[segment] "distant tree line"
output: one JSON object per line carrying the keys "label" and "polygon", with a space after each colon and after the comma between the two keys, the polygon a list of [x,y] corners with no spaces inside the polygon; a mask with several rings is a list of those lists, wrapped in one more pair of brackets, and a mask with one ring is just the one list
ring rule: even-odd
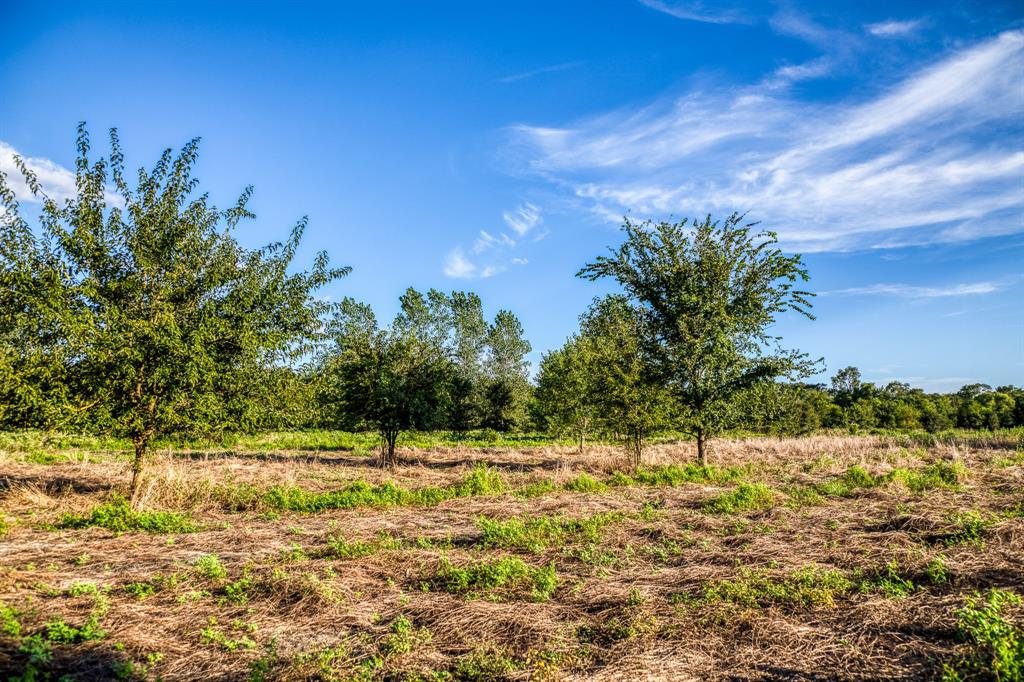
{"label": "distant tree line", "polygon": [[232,235],[238,221],[253,217],[247,206],[251,187],[226,211],[211,206],[192,175],[199,140],[188,142],[176,156],[169,149],[130,185],[116,131],[110,131],[111,157],[91,160],[87,130],[79,127],[75,196],[61,204],[47,196],[31,169],[15,158],[26,185],[42,205],[37,226],[30,225],[0,172],[0,429],[34,428],[118,434],[134,443],[133,490],[153,440],[165,435],[316,428],[377,431],[384,463],[393,464],[400,435],[407,430],[537,430],[572,438],[582,449],[589,438],[618,439],[639,466],[646,441],[655,433],[672,432],[692,435],[702,464],[709,439],[728,430],[797,435],[821,428],[872,429],[990,429],[1024,425],[1024,389],[968,385],[955,394],[931,394],[894,382],[880,388],[862,380],[856,368],[845,368],[826,386],[800,383],[820,370],[821,362],[782,345],[769,331],[779,314],[813,317],[803,260],[779,250],[775,233],[757,230],[738,213],[720,221],[623,223],[624,241],[577,273],[584,280],[613,279],[622,293],[596,299],[580,319],[579,329],[562,347],[544,354],[533,382],[526,358],[531,350],[521,322],[507,309],[488,320],[475,293],[406,290],[397,317],[384,326],[369,306],[349,298],[331,305],[313,292],[348,273],[320,253],[306,272],[291,268],[306,224],[301,219],[287,240],[254,250],[243,248]]}

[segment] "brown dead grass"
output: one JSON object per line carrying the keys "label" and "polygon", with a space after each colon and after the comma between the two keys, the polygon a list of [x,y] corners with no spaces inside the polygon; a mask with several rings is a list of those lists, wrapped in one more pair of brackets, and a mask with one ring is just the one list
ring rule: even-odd
{"label": "brown dead grass", "polygon": [[[403,464],[394,472],[376,468],[367,458],[345,455],[310,456],[305,453],[163,453],[155,458],[138,501],[145,508],[189,512],[206,530],[183,535],[114,534],[102,529],[54,530],[52,525],[66,512],[83,513],[122,487],[126,474],[123,462],[97,454],[88,461],[42,465],[0,459],[0,514],[13,524],[0,542],[0,601],[20,612],[23,634],[40,632],[55,617],[80,626],[93,608],[93,598],[66,593],[76,583],[91,582],[106,590],[111,609],[101,618],[105,639],[56,647],[47,670],[89,680],[110,677],[117,661],[133,660],[137,677],[169,679],[247,679],[254,669],[273,679],[399,679],[441,671],[465,678],[474,671],[485,679],[913,679],[935,677],[965,646],[954,638],[954,613],[966,594],[992,587],[1024,591],[1024,523],[1018,510],[1024,501],[1022,466],[996,466],[1006,450],[947,445],[908,450],[883,437],[823,437],[715,442],[713,457],[720,466],[748,466],[748,478],[780,491],[773,509],[732,515],[703,513],[701,503],[733,485],[685,484],[675,488],[634,486],[593,493],[558,491],[531,499],[510,495],[458,498],[430,507],[331,510],[316,514],[227,512],[214,492],[221,486],[246,483],[263,489],[276,484],[326,492],[359,480],[414,488],[450,485],[463,479],[477,462],[498,468],[511,489],[544,480],[568,481],[585,472],[599,480],[627,464],[615,448],[447,449],[403,452]],[[891,561],[921,589],[899,599],[875,591],[842,593],[832,606],[702,604],[699,599],[712,581],[740,579],[749,568],[780,578],[810,566],[869,578]],[[514,556],[534,567],[555,565],[559,583],[550,601],[534,601],[528,591],[502,592],[503,602],[424,589],[445,556],[456,565]],[[961,488],[915,494],[897,485],[859,490],[851,497],[830,497],[813,506],[787,506],[783,489],[834,479],[856,463],[876,475],[897,467],[919,469],[936,460],[959,460],[970,472]],[[478,517],[586,517],[611,510],[625,517],[606,526],[597,545],[572,541],[537,551],[479,549]],[[349,541],[378,542],[383,533],[400,547],[339,560],[325,554],[330,539],[340,534]],[[955,513],[972,511],[989,520],[983,543],[943,544],[956,527]],[[28,661],[15,638],[0,635],[0,675],[18,673]],[[653,446],[647,456],[651,465],[687,462],[693,458],[691,443]],[[229,573],[223,581],[196,575],[195,560],[215,554]],[[159,577],[177,576],[176,583],[140,600],[124,590],[129,583],[156,583]],[[950,582],[933,586],[924,578],[928,563],[942,557]],[[417,633],[406,647],[395,645],[395,620],[407,618]],[[231,650],[200,634],[211,629],[229,640],[251,639],[255,646]],[[245,602],[226,599],[225,585],[246,578]],[[147,655],[158,653],[161,660],[143,670]]]}

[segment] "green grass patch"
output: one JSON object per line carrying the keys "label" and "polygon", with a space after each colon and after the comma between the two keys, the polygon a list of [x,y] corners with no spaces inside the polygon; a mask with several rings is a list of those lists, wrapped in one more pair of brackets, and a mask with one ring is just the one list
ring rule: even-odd
{"label": "green grass patch", "polygon": [[622,486],[640,485],[653,486],[666,486],[675,487],[687,483],[706,483],[722,484],[736,482],[742,479],[747,472],[745,468],[737,467],[722,468],[711,466],[703,466],[693,463],[689,463],[685,465],[669,465],[641,468],[629,474],[617,472],[611,481],[611,485]]}
{"label": "green grass patch", "polygon": [[599,513],[588,518],[572,519],[562,517],[544,516],[527,519],[515,518],[504,521],[497,520],[481,516],[476,523],[483,533],[479,544],[486,548],[517,549],[536,552],[553,545],[563,545],[578,542],[597,543],[600,539],[602,530],[609,524],[624,519],[624,514],[616,512]]}
{"label": "green grass patch", "polygon": [[529,590],[534,601],[545,601],[552,595],[558,584],[557,576],[553,564],[545,567],[532,567],[516,557],[504,557],[494,560],[482,560],[473,562],[461,567],[453,565],[448,558],[444,557],[438,570],[431,580],[433,584],[444,591],[464,594],[469,598],[478,598],[489,592],[497,590],[507,591]]}
{"label": "green grass patch", "polygon": [[100,527],[117,533],[128,532],[145,532],[157,534],[180,533],[189,533],[199,531],[200,527],[186,514],[171,512],[133,510],[127,500],[119,495],[114,495],[110,501],[95,507],[86,515],[64,514],[56,527],[64,529],[80,529],[90,527]]}
{"label": "green grass patch", "polygon": [[764,608],[775,605],[787,607],[805,607],[834,606],[836,599],[849,593],[854,587],[854,583],[841,571],[806,567],[784,576],[773,576],[764,570],[746,569],[741,570],[739,577],[733,580],[726,579],[713,581],[704,587],[702,602],[708,604],[727,602],[750,608]]}
{"label": "green grass patch", "polygon": [[217,494],[222,506],[234,511],[261,509],[314,513],[326,510],[362,507],[432,506],[449,499],[483,495],[496,495],[506,492],[506,486],[499,472],[481,464],[475,466],[464,480],[451,486],[407,489],[390,482],[374,485],[362,481],[358,481],[338,490],[324,492],[312,492],[296,486],[276,486],[263,490],[246,484],[221,488]]}
{"label": "green grass patch", "polygon": [[763,510],[773,507],[775,503],[775,494],[773,490],[761,483],[749,483],[743,482],[731,491],[715,496],[705,502],[702,506],[703,510],[710,513],[732,513]]}

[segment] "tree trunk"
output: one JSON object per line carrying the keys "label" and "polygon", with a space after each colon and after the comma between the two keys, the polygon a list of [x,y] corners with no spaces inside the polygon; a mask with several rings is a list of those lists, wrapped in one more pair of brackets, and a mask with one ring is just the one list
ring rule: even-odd
{"label": "tree trunk", "polygon": [[134,451],[134,456],[132,464],[132,475],[130,487],[130,497],[133,505],[141,480],[147,446],[147,439],[133,439]]}
{"label": "tree trunk", "polygon": [[705,436],[703,429],[698,428],[696,433],[698,457],[697,457],[699,465],[706,466],[706,459]]}
{"label": "tree trunk", "polygon": [[382,433],[383,443],[381,453],[382,466],[385,467],[395,468],[396,464],[396,457],[395,453],[398,431],[386,431]]}
{"label": "tree trunk", "polygon": [[581,430],[579,434],[579,452],[581,455],[584,451],[585,439],[585,433]]}

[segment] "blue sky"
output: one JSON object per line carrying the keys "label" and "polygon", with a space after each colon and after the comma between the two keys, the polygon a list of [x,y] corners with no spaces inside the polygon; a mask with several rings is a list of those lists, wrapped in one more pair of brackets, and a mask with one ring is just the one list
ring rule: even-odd
{"label": "blue sky", "polygon": [[250,182],[258,219],[244,226],[238,237],[252,247],[283,236],[301,215],[311,216],[302,259],[323,248],[354,273],[323,293],[368,301],[387,318],[405,287],[475,290],[489,313],[508,307],[522,319],[535,353],[560,345],[591,298],[609,289],[573,278],[580,266],[618,241],[621,216],[664,218],[744,211],[778,233],[786,249],[806,254],[818,320],[782,319],[776,328],[788,344],[825,358],[829,373],[853,363],[875,382],[900,378],[930,390],[948,390],[972,381],[1024,384],[1024,13],[1016,3],[698,3],[651,0],[610,2],[244,4],[202,3],[30,3],[0,0],[0,168],[11,175],[10,154],[29,156],[52,193],[67,187],[76,122],[86,120],[101,151],[106,128],[118,126],[131,166],[150,165],[162,148],[203,136],[199,176],[216,201],[225,206]]}

